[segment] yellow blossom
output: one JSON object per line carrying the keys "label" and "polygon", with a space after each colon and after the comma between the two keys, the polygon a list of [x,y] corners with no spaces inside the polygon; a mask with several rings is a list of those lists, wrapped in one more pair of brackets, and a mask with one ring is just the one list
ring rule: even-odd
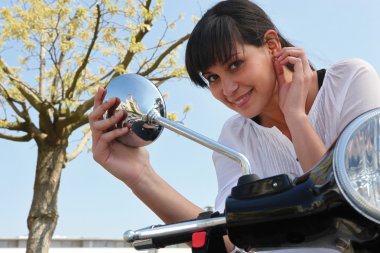
{"label": "yellow blossom", "polygon": [[172,22],[167,26],[171,29],[175,29],[176,27],[176,23],[174,22]]}
{"label": "yellow blossom", "polygon": [[168,119],[175,122],[176,120],[177,122],[177,117],[178,119],[177,114],[176,112],[171,112],[173,113],[168,113],[167,116]]}
{"label": "yellow blossom", "polygon": [[119,65],[114,68],[115,72],[121,74],[125,74],[127,72],[123,66],[124,65]]}
{"label": "yellow blossom", "polygon": [[191,110],[191,106],[189,105],[187,105],[183,107],[183,113],[186,113],[190,111]]}
{"label": "yellow blossom", "polygon": [[162,96],[164,99],[168,99],[169,97],[169,93],[166,92],[162,94]]}
{"label": "yellow blossom", "polygon": [[24,57],[26,58],[22,57],[19,57],[19,61],[21,65],[22,64],[23,65],[27,63],[28,58]]}
{"label": "yellow blossom", "polygon": [[192,20],[192,22],[196,23],[201,19],[198,17],[193,15],[191,18]]}

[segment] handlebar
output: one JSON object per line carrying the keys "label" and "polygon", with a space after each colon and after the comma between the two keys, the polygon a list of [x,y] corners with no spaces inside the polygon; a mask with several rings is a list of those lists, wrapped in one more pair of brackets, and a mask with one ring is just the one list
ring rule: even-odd
{"label": "handlebar", "polygon": [[223,214],[219,216],[211,218],[198,219],[185,221],[166,225],[158,225],[150,226],[146,228],[135,230],[129,230],[124,233],[124,240],[127,242],[132,243],[135,248],[138,249],[161,248],[170,245],[188,242],[191,241],[192,234],[195,232],[202,231],[219,227],[225,228],[224,227],[226,223],[226,219]]}

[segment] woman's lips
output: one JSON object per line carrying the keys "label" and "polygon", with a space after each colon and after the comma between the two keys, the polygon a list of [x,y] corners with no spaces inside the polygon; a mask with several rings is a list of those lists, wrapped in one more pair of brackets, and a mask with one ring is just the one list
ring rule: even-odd
{"label": "woman's lips", "polygon": [[237,106],[239,108],[241,108],[245,106],[249,100],[251,96],[252,92],[252,89],[248,91],[248,92],[236,99],[231,101],[230,102]]}

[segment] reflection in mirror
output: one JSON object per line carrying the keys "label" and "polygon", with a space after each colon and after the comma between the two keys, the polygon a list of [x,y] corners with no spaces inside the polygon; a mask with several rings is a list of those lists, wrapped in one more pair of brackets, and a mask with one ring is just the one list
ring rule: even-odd
{"label": "reflection in mirror", "polygon": [[154,112],[165,118],[166,114],[164,101],[158,89],[148,79],[136,74],[125,74],[117,77],[111,80],[107,87],[107,93],[105,99],[116,97],[119,101],[116,106],[116,108],[112,108],[105,113],[104,117],[109,118],[117,112],[120,111],[124,111],[128,113],[125,119],[115,125],[115,128],[129,126],[132,130],[126,135],[118,138],[119,141],[126,145],[136,147],[144,146],[149,144],[156,140],[162,131],[163,127],[153,122],[149,122],[148,114]]}

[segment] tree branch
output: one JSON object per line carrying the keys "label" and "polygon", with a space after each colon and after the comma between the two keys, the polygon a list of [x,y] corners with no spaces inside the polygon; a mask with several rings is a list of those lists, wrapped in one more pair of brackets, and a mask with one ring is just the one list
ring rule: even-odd
{"label": "tree branch", "polygon": [[46,136],[47,135],[43,133],[37,128],[35,126],[31,121],[19,122],[11,122],[4,120],[0,120],[0,128],[6,129],[12,131],[22,131],[27,133],[26,135],[22,136],[9,135],[4,133],[0,133],[0,138],[17,141],[28,141],[32,139],[33,138],[38,141],[43,141]]}
{"label": "tree branch", "polygon": [[[0,57],[0,67],[10,80],[14,83],[16,87],[20,92],[32,106],[34,108],[39,112],[39,122],[41,129],[49,134],[49,135],[54,136],[55,132],[54,127],[49,115],[49,108],[55,109],[48,101],[44,101],[35,90],[24,83],[20,80],[15,77],[11,71]],[[30,127],[34,127],[29,118],[26,118],[27,123]]]}
{"label": "tree branch", "polygon": [[89,58],[94,47],[99,34],[100,21],[101,17],[101,13],[99,4],[96,5],[97,10],[97,14],[96,23],[92,39],[88,49],[81,65],[76,72],[72,82],[69,88],[66,92],[66,95],[65,93],[66,98],[71,98],[74,92],[79,79],[83,71],[86,67],[89,61]]}
{"label": "tree branch", "polygon": [[[10,95],[2,84],[0,82],[0,92],[7,102],[11,107],[16,114],[20,117],[26,120],[29,119],[30,119],[25,103],[21,101],[17,100]],[[23,111],[20,111],[15,104],[16,103],[17,103],[21,105],[23,109]]]}
{"label": "tree branch", "polygon": [[40,69],[39,78],[39,91],[42,98],[45,98],[46,86],[45,88],[46,78],[46,53],[45,42],[46,44],[45,34],[42,34],[41,37],[42,37],[40,43],[40,64],[39,71]]}
{"label": "tree branch", "polygon": [[[82,120],[81,118],[93,105],[94,101],[94,97],[92,97],[84,102],[73,112],[67,117],[66,117],[58,122],[57,127],[57,128],[62,129],[67,126],[74,123],[83,122],[83,118]],[[88,122],[86,121],[84,121],[84,124]],[[72,129],[74,130],[78,127],[74,128]],[[79,117],[81,120],[78,120]]]}
{"label": "tree branch", "polygon": [[8,135],[3,133],[0,133],[0,138],[13,141],[23,142],[27,142],[31,140],[32,138],[30,134],[28,134],[21,136]]}
{"label": "tree branch", "polygon": [[[138,73],[150,62],[155,58],[156,53],[157,53],[159,48],[162,47],[161,44],[161,43],[164,38],[166,34],[168,29],[168,25],[166,20],[165,18],[166,26],[166,27],[163,33],[158,41],[157,46],[153,47],[154,51],[151,55],[149,59],[146,60],[140,65],[138,71],[137,69],[137,73]],[[147,50],[149,50],[148,48]]]}
{"label": "tree branch", "polygon": [[[44,101],[34,89],[25,84],[14,76],[11,71],[2,60],[0,57],[0,67],[11,81],[15,84],[16,87],[20,92],[32,106],[34,108],[39,112],[39,123],[42,130],[47,132],[50,136],[55,134],[54,127],[49,115],[49,108],[55,109],[48,101]],[[30,119],[26,119],[31,126]]]}
{"label": "tree branch", "polygon": [[[9,130],[22,131],[29,133],[23,137],[3,134],[3,138],[11,140],[28,141],[30,140],[29,137],[38,140],[43,140],[43,134],[33,123],[29,115],[26,105],[22,102],[12,98],[1,84],[1,88],[3,89],[3,94],[7,97],[5,97],[8,103],[12,108],[16,114],[20,117],[26,121],[24,122],[11,122],[4,120],[0,120],[0,128],[4,128]],[[19,103],[22,107],[24,109],[20,112],[16,106],[13,102]]]}
{"label": "tree branch", "polygon": [[[122,64],[124,69],[127,69],[135,54],[129,50],[128,50],[122,62],[120,63]],[[136,35],[135,37],[135,41],[136,43],[141,42],[144,37],[149,31],[146,29],[140,29]],[[144,19],[144,24],[147,25],[151,26],[153,21],[154,20],[148,19]],[[150,6],[151,4],[151,0],[148,0],[145,5],[144,8],[149,11]],[[116,77],[120,74],[118,73],[113,73],[115,74],[111,77],[114,78]]]}
{"label": "tree branch", "polygon": [[98,82],[102,81],[113,74],[115,71],[114,69],[110,71],[102,77],[88,85],[87,87],[91,87],[98,83]]}
{"label": "tree branch", "polygon": [[37,111],[41,113],[43,110],[43,105],[42,107],[43,102],[42,99],[36,91],[27,85],[22,82],[21,80],[17,79],[2,59],[0,56],[0,67],[1,69],[7,76],[16,86],[16,87],[22,94],[27,100]]}
{"label": "tree branch", "polygon": [[166,56],[180,45],[189,38],[190,34],[187,34],[178,40],[174,43],[161,54],[157,59],[152,66],[140,74],[140,75],[145,76],[149,75],[149,74],[155,70]]}
{"label": "tree branch", "polygon": [[[53,79],[52,84],[53,88],[58,86],[58,82],[60,79],[62,86],[62,92],[61,97],[63,98],[64,93],[63,92],[63,80],[61,72],[61,67],[65,58],[65,54],[61,51],[57,60],[56,46],[55,46],[60,34],[59,33],[58,28],[61,18],[60,14],[58,16],[56,25],[54,29],[56,31],[56,35],[54,39],[48,52],[56,70],[56,72]],[[55,94],[54,93],[50,95],[52,103],[55,103]]]}
{"label": "tree branch", "polygon": [[[55,59],[54,60],[50,50],[49,51],[50,57],[54,65],[54,67],[56,70],[56,74],[55,74],[51,85],[54,87],[56,87],[58,86],[58,82],[60,79],[61,83],[63,83],[63,79],[61,74],[61,70],[63,62],[65,55],[64,53],[61,53],[57,63]],[[57,95],[54,93],[50,94],[50,95],[52,103],[55,103],[55,99],[56,99],[55,95]]]}
{"label": "tree branch", "polygon": [[5,120],[1,120],[0,118],[0,128],[8,129],[9,130],[22,131],[26,132],[26,124],[21,122],[12,122]]}
{"label": "tree branch", "polygon": [[168,75],[170,76],[156,77],[149,78],[150,82],[151,80],[155,85],[157,87],[159,87],[161,84],[170,79],[173,78],[178,77],[174,75]]}
{"label": "tree branch", "polygon": [[75,149],[72,153],[68,154],[66,158],[67,162],[69,162],[76,158],[83,150],[83,149],[90,138],[91,136],[91,132],[89,129],[86,134],[83,137]]}
{"label": "tree branch", "polygon": [[70,125],[70,131],[73,131],[83,126],[88,123],[88,114],[85,114],[83,115],[77,120]]}

